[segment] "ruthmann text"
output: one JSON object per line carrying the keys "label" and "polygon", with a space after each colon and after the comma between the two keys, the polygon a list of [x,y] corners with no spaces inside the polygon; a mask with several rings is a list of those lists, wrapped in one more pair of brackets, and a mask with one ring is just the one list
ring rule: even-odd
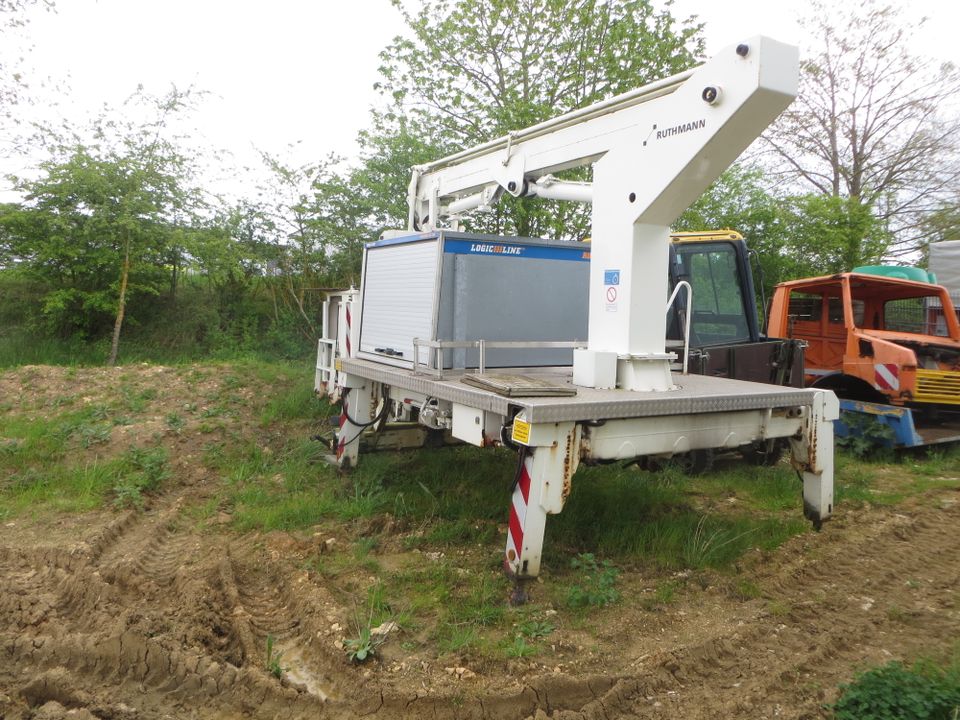
{"label": "ruthmann text", "polygon": [[669,137],[687,132],[692,130],[704,128],[706,123],[705,119],[702,119],[657,131],[656,138],[659,139]]}

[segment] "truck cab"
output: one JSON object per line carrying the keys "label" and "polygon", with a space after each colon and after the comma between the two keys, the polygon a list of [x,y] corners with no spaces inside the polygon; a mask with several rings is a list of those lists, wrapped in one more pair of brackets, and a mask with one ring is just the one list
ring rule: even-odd
{"label": "truck cab", "polygon": [[806,343],[804,375],[806,384],[833,390],[843,399],[927,409],[960,410],[960,327],[949,295],[943,286],[899,278],[853,272],[781,283],[775,290],[769,316],[768,332],[769,336],[801,340]]}
{"label": "truck cab", "polygon": [[[694,303],[690,314],[689,355],[689,371],[693,373],[797,387],[803,387],[803,343],[782,339],[770,340],[762,335],[758,318],[755,290],[748,249],[741,233],[728,229],[711,231],[679,232],[671,234],[669,273],[671,290],[681,281],[689,282]],[[676,351],[683,345],[683,326],[688,298],[682,292],[677,303],[671,307],[667,328],[667,345]]]}

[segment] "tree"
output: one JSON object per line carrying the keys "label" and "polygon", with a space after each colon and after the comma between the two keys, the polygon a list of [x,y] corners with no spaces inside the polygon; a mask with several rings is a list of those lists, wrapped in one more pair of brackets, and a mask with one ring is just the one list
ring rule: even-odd
{"label": "tree", "polygon": [[132,126],[104,119],[96,128],[100,143],[62,145],[51,159],[41,165],[39,179],[18,181],[17,188],[24,196],[24,202],[0,215],[0,237],[7,237],[8,252],[26,274],[44,282],[43,315],[63,333],[77,328],[89,333],[102,332],[106,317],[113,317],[109,364],[116,363],[122,329],[130,297],[159,294],[173,265],[174,273],[198,221],[196,215],[203,206],[203,195],[189,184],[192,176],[191,160],[168,134],[170,116],[184,109],[190,95],[174,90],[164,98],[142,98],[151,104],[156,115],[149,122]]}
{"label": "tree", "polygon": [[880,263],[890,240],[880,222],[867,206],[848,198],[825,196],[813,193],[791,196],[776,196],[766,187],[764,171],[760,168],[736,164],[726,171],[676,222],[675,230],[708,230],[729,228],[741,232],[756,258],[758,288],[767,298],[777,283],[801,277],[847,271],[857,266]]}
{"label": "tree", "polygon": [[951,241],[960,240],[960,194],[950,200],[946,201],[935,211],[925,218],[925,228],[926,236],[930,243],[942,241]]}
{"label": "tree", "polygon": [[855,199],[814,194],[789,197],[784,201],[781,211],[781,223],[785,254],[790,260],[783,279],[852,271],[854,267],[881,263],[890,244],[890,239],[877,216],[871,211],[870,207]]}
{"label": "tree", "polygon": [[758,260],[759,274],[756,285],[766,298],[777,282],[794,277],[794,259],[790,248],[785,247],[782,217],[782,204],[764,185],[763,171],[758,168],[735,164],[721,175],[693,205],[684,212],[674,225],[674,230],[685,231],[732,229],[741,233]]}
{"label": "tree", "polygon": [[855,216],[861,206],[874,214],[879,224],[860,224],[866,232],[881,227],[890,232],[865,239],[874,244],[883,239],[891,241],[885,252],[894,255],[915,251],[925,238],[921,218],[939,205],[945,194],[955,188],[960,176],[957,154],[960,117],[946,113],[960,88],[960,75],[955,67],[916,57],[907,41],[911,27],[896,9],[874,0],[842,6],[814,0],[803,23],[818,46],[803,63],[799,98],[763,138],[772,154],[775,169],[791,188],[831,198],[844,198]]}
{"label": "tree", "polygon": [[[688,68],[702,55],[701,25],[676,21],[668,10],[657,11],[650,0],[427,0],[415,14],[407,11],[400,0],[392,0],[406,21],[409,37],[398,37],[382,54],[380,89],[389,105],[374,115],[373,129],[361,138],[367,173],[356,176],[358,180],[375,180],[378,197],[371,198],[372,214],[395,225],[407,223],[405,203],[411,159],[431,159],[500,136]],[[522,201],[499,204],[489,216],[474,216],[469,219],[470,228],[506,234],[582,237],[588,225],[589,211],[573,204],[544,205]]]}

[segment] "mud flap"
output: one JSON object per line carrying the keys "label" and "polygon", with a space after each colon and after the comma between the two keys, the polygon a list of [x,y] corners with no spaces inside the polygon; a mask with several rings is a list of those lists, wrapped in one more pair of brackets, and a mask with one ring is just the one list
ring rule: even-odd
{"label": "mud flap", "polygon": [[834,431],[833,421],[839,417],[839,402],[833,391],[821,390],[815,392],[813,403],[803,425],[800,437],[791,439],[792,464],[803,477],[803,491],[804,515],[818,528],[832,514],[834,499]]}

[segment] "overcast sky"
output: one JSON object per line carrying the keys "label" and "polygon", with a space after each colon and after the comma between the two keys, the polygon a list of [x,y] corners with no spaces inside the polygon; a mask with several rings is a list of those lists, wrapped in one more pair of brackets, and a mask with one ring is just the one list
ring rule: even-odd
{"label": "overcast sky", "polygon": [[[372,87],[377,78],[378,52],[403,29],[400,15],[387,0],[257,0],[56,0],[56,13],[35,12],[27,31],[32,47],[26,61],[32,75],[60,80],[65,91],[56,93],[57,108],[47,99],[33,112],[75,119],[95,114],[104,104],[119,105],[142,83],[147,90],[161,95],[172,83],[183,89],[191,85],[211,92],[194,121],[210,144],[231,151],[238,166],[255,162],[254,147],[277,153],[299,142],[290,159],[308,162],[332,152],[349,157],[356,152],[355,136],[366,124],[376,95]],[[805,41],[795,21],[796,0],[674,0],[673,15],[680,17],[696,14],[705,22],[708,54],[758,32],[803,46]],[[922,36],[915,38],[917,51],[960,63],[960,47],[954,35],[960,24],[960,4],[955,0],[915,0],[904,5],[907,15],[932,19]]]}

